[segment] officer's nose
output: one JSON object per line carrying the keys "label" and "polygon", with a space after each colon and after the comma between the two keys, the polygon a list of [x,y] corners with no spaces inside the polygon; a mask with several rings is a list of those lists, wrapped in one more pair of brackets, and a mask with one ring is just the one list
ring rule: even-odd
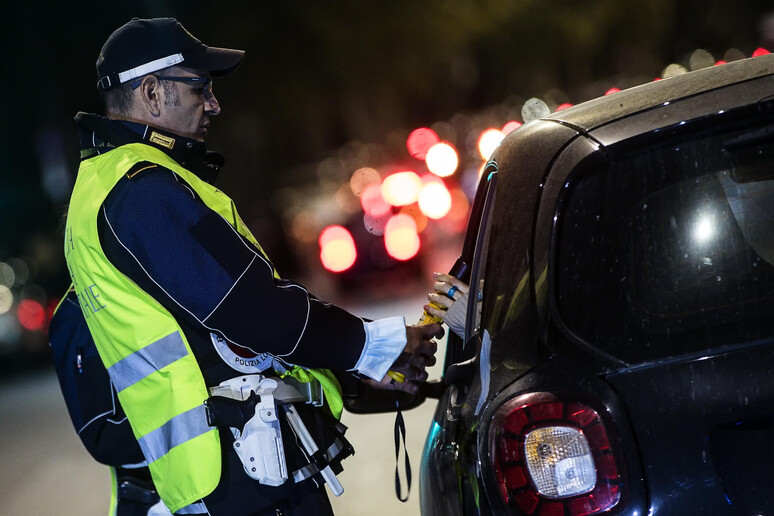
{"label": "officer's nose", "polygon": [[215,116],[221,113],[221,108],[219,103],[214,94],[210,94],[205,100],[205,109],[206,113],[210,116]]}

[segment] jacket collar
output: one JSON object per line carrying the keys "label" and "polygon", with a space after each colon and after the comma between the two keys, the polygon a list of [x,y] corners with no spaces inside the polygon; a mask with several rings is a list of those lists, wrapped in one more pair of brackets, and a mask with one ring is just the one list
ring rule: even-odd
{"label": "jacket collar", "polygon": [[202,179],[210,183],[214,181],[225,161],[222,155],[207,150],[205,143],[177,135],[151,126],[129,121],[109,119],[95,114],[80,112],[74,118],[80,129],[81,159],[84,160],[109,151],[117,147],[131,143],[143,143],[159,149],[182,166],[193,172]]}

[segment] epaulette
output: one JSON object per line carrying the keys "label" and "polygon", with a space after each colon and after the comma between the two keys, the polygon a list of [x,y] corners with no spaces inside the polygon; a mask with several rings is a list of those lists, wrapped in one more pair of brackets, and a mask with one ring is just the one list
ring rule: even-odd
{"label": "epaulette", "polygon": [[140,161],[130,168],[130,170],[126,173],[126,177],[130,179],[136,179],[149,172],[150,171],[159,167],[159,165],[155,163],[147,161]]}

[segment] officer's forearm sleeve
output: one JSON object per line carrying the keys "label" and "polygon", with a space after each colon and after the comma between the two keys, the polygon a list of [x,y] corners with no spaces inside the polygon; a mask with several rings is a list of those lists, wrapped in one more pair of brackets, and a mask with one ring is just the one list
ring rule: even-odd
{"label": "officer's forearm sleeve", "polygon": [[406,325],[403,317],[393,317],[364,323],[366,331],[366,343],[356,365],[353,369],[377,381],[381,381],[387,373],[390,367],[396,360],[405,347],[406,343]]}

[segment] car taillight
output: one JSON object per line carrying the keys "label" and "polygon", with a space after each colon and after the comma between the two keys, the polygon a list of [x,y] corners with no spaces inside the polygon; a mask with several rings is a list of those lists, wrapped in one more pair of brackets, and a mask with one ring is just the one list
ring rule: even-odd
{"label": "car taillight", "polygon": [[501,497],[508,506],[516,506],[528,515],[543,516],[587,516],[611,510],[620,500],[622,480],[607,429],[597,411],[585,404],[573,400],[564,401],[549,393],[536,393],[509,400],[496,412],[489,433],[490,451],[496,480]]}

